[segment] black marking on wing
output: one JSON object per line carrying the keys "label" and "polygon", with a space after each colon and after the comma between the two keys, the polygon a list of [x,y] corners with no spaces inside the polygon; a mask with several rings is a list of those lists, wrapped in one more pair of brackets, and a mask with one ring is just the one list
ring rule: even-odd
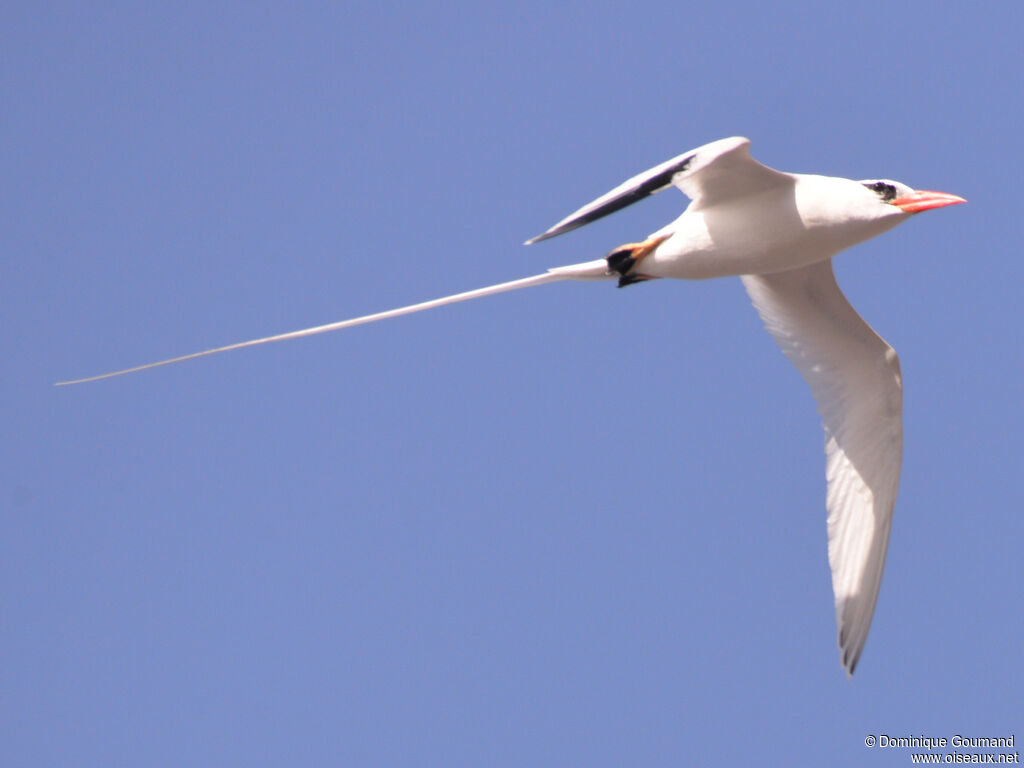
{"label": "black marking on wing", "polygon": [[579,228],[627,207],[640,200],[664,189],[671,185],[676,174],[686,171],[694,159],[696,154],[691,154],[656,175],[649,178],[637,186],[608,201],[601,206],[563,225],[532,239],[531,243],[538,242]]}

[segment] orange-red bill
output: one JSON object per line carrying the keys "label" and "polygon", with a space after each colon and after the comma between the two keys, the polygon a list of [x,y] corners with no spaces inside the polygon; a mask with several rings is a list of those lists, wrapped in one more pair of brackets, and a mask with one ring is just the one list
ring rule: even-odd
{"label": "orange-red bill", "polygon": [[967,202],[964,198],[951,194],[933,191],[918,190],[895,199],[889,202],[907,213],[914,213],[926,210]]}

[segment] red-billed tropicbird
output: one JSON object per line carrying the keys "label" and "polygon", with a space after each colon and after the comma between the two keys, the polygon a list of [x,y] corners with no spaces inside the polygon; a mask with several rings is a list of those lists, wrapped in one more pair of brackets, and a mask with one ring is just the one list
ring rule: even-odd
{"label": "red-billed tropicbird", "polygon": [[885,232],[918,212],[964,202],[964,198],[944,193],[915,190],[898,182],[784,173],[766,167],[749,157],[749,139],[735,137],[716,141],[680,155],[635,176],[526,243],[531,244],[573,230],[674,185],[692,200],[681,216],[641,242],[626,244],[598,260],[551,269],[543,274],[362,317],[225,346],[154,363],[60,384],[82,383],[254,345],[312,335],[511,290],[564,280],[618,280],[619,287],[656,278],[696,279],[739,276],[769,332],[810,385],[824,423],[826,450],[828,552],[834,590],[841,664],[850,675],[855,669],[867,636],[879,590],[899,480],[902,449],[902,389],[897,353],[859,316],[840,291],[833,274],[831,259],[836,253]]}

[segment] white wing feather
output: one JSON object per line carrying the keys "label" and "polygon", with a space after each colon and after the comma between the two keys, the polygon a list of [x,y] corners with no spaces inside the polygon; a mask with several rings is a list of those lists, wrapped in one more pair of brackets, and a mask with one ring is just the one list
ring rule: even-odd
{"label": "white wing feather", "polygon": [[604,195],[585,205],[543,233],[525,242],[530,244],[544,240],[586,225],[674,185],[692,199],[694,210],[776,187],[794,184],[793,175],[776,171],[753,160],[749,153],[750,140],[742,137],[733,137],[713,142],[670,159],[629,179]]}
{"label": "white wing feather", "polygon": [[800,269],[768,275],[743,276],[743,282],[766,327],[811,387],[825,428],[829,556],[835,599],[841,664],[851,675],[865,644],[881,582],[900,472],[902,449],[902,383],[897,353],[854,311],[835,281],[830,259]]}
{"label": "white wing feather", "polygon": [[749,154],[750,140],[742,137],[734,137],[713,142],[695,151],[695,159],[686,173],[677,175],[672,183],[693,201],[692,210],[698,210],[770,189],[794,185],[794,176],[770,168],[753,159]]}

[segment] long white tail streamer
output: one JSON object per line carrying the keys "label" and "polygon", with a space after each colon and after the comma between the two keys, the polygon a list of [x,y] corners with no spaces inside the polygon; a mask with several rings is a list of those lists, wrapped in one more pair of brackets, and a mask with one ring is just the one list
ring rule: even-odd
{"label": "long white tail streamer", "polygon": [[247,347],[319,334],[417,312],[495,294],[565,280],[594,280],[611,279],[605,259],[600,260],[550,269],[545,273],[386,311],[295,331],[232,344],[90,377],[58,382],[54,386],[65,386],[101,380],[144,370]]}

